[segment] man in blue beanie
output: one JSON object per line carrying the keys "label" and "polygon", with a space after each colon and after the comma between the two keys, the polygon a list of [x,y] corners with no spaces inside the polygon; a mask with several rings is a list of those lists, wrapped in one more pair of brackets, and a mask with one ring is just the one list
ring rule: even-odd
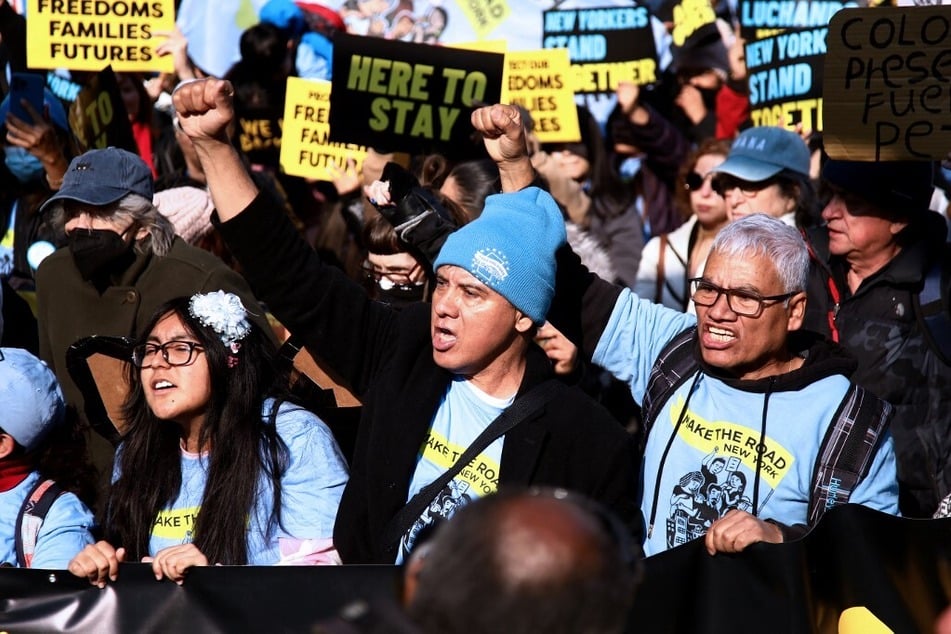
{"label": "man in blue beanie", "polygon": [[[550,195],[535,188],[490,197],[480,218],[450,236],[434,264],[437,281],[431,305],[414,304],[397,313],[370,298],[338,270],[322,262],[278,209],[273,209],[254,187],[224,132],[234,115],[230,82],[211,79],[180,86],[173,98],[182,126],[198,151],[218,213],[218,227],[251,284],[281,322],[337,373],[364,402],[350,479],[339,508],[334,539],[344,563],[391,563],[403,561],[423,528],[467,502],[511,484],[560,486],[597,498],[632,526],[639,525],[635,503],[637,477],[632,440],[606,411],[577,389],[551,381],[553,370],[543,351],[532,342],[536,325],[543,323],[554,293],[555,251],[565,243],[564,222]],[[502,413],[515,425],[490,435]]]}
{"label": "man in blue beanie", "polygon": [[929,518],[951,489],[951,322],[948,299],[951,257],[946,241],[948,228],[945,217],[928,210],[933,191],[933,162],[867,162],[828,160],[821,175],[832,196],[822,212],[823,226],[812,229],[807,236],[812,257],[805,327],[825,334],[845,347],[859,362],[853,381],[895,406],[896,412],[891,427],[896,449],[902,515]]}

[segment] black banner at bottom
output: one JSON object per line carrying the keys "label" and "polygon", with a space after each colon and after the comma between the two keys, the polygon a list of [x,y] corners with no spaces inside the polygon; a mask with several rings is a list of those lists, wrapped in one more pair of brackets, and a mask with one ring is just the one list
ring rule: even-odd
{"label": "black banner at bottom", "polygon": [[[781,545],[755,545],[740,555],[707,555],[701,539],[646,560],[644,578],[631,614],[631,631],[676,633],[809,632],[928,632],[951,596],[951,520],[902,520],[857,506],[845,506],[832,510],[804,540]],[[208,632],[239,631],[308,632],[315,623],[330,618],[345,605],[360,598],[372,602],[393,602],[398,593],[400,570],[392,566],[296,567],[208,567],[193,570],[181,587],[167,581],[156,581],[147,565],[124,564],[117,581],[100,590],[64,571],[0,569],[0,631],[146,632],[171,631]]]}

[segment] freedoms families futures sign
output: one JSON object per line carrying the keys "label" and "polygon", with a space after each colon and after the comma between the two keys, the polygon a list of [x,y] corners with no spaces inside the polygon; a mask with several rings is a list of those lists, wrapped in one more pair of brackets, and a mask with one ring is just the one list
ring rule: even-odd
{"label": "freedoms families futures sign", "polygon": [[158,57],[154,48],[164,40],[156,35],[160,31],[173,31],[175,24],[174,0],[27,0],[27,63],[30,68],[39,69],[66,68],[70,70],[100,71],[109,64],[116,71],[150,71],[173,72],[172,56]]}

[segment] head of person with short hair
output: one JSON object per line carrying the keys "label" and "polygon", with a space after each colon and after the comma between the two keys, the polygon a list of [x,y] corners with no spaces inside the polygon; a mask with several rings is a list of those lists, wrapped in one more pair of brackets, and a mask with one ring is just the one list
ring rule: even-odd
{"label": "head of person with short hair", "polygon": [[896,256],[904,246],[920,239],[924,231],[929,231],[929,206],[933,191],[933,163],[926,161],[868,162],[830,160],[823,167],[822,182],[831,195],[821,214],[828,232],[830,255],[844,257],[859,280],[874,273]]}
{"label": "head of person with short hair", "polygon": [[535,632],[558,633],[603,633],[623,631],[638,582],[641,551],[630,539],[620,522],[602,507],[587,499],[560,489],[531,490],[511,489],[471,502],[437,530],[419,558],[412,559],[407,571],[409,584],[407,600],[409,614],[423,631],[443,634],[505,632],[514,634]]}
{"label": "head of person with short hair", "polygon": [[108,286],[109,276],[121,273],[134,261],[136,253],[151,252],[159,257],[168,253],[175,235],[174,227],[153,204],[153,184],[151,169],[137,154],[114,147],[88,151],[72,160],[59,191],[44,204],[42,211],[51,215],[54,227],[63,232],[77,269],[85,280]]}
{"label": "head of person with short hair", "polygon": [[514,394],[521,379],[525,352],[538,326],[543,324],[554,294],[555,278],[555,251],[567,241],[564,221],[558,206],[547,192],[531,186],[518,192],[490,196],[480,217],[451,234],[434,262],[436,280],[431,309],[431,330],[434,360],[441,367],[470,379],[488,393]]}
{"label": "head of person with short hair", "polygon": [[702,361],[720,372],[742,379],[752,380],[785,373],[801,366],[803,360],[792,353],[787,344],[789,333],[801,327],[806,305],[805,291],[809,260],[805,243],[797,230],[777,219],[756,213],[729,224],[716,237],[702,277],[691,280],[691,295],[696,305],[699,344]]}
{"label": "head of person with short hair", "polygon": [[796,133],[776,127],[755,127],[743,131],[735,140],[725,161],[714,170],[713,188],[726,202],[731,221],[750,214],[761,213],[801,227],[815,224],[815,194],[810,179],[810,152],[802,138]]}

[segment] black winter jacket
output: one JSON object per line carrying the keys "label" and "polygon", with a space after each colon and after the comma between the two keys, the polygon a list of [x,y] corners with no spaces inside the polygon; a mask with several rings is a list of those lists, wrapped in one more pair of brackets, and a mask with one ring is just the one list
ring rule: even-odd
{"label": "black winter jacket", "polygon": [[943,240],[947,230],[943,217],[931,213],[920,239],[906,247],[882,269],[865,279],[853,295],[846,281],[847,265],[842,258],[829,255],[827,229],[817,226],[806,235],[814,255],[807,291],[808,297],[804,328],[817,331],[838,340],[858,361],[858,368],[852,377],[855,382],[896,407],[891,429],[895,443],[900,487],[901,514],[912,517],[930,517],[943,497],[951,491],[951,367],[943,362],[929,344],[916,316],[916,298],[925,275],[936,258],[949,256]]}
{"label": "black winter jacket", "polygon": [[[270,209],[260,195],[237,217],[218,226],[252,286],[284,325],[298,336],[351,386],[364,403],[350,477],[337,516],[334,541],[344,563],[394,563],[399,544],[383,542],[383,532],[391,518],[405,505],[417,458],[441,399],[453,376],[433,361],[428,304],[417,304],[397,312],[369,299],[361,288],[333,267],[324,264],[279,211]],[[605,410],[574,387],[566,387],[555,399],[506,435],[499,473],[500,486],[510,484],[562,486],[586,494],[613,509],[632,528],[641,525],[636,505],[637,476],[634,443]],[[550,364],[542,351],[532,344],[519,394],[552,375]]]}

